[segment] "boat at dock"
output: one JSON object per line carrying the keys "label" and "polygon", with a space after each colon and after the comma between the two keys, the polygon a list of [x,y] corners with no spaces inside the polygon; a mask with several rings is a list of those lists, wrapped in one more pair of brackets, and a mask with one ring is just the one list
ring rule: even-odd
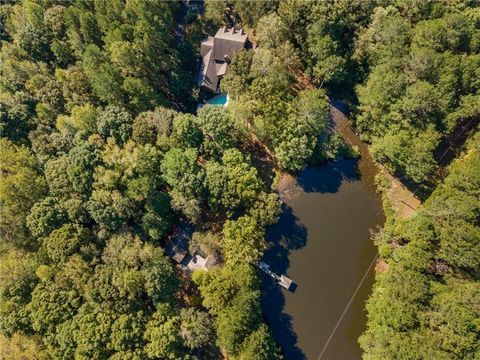
{"label": "boat at dock", "polygon": [[258,264],[259,268],[265,273],[274,279],[279,285],[288,290],[290,290],[291,287],[293,282],[291,279],[284,275],[283,274],[279,275],[273,272],[271,269],[270,265],[262,261],[261,260]]}

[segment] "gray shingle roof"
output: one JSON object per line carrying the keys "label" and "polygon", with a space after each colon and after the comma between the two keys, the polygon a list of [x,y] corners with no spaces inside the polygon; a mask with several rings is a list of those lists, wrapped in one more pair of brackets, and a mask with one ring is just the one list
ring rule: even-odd
{"label": "gray shingle roof", "polygon": [[208,39],[202,42],[200,51],[202,58],[202,64],[197,79],[197,85],[207,88],[214,92],[216,92],[218,86],[219,78],[225,74],[228,62],[233,56],[237,52],[243,49],[247,40],[247,35],[241,30],[223,27],[219,29],[214,37],[209,36]]}

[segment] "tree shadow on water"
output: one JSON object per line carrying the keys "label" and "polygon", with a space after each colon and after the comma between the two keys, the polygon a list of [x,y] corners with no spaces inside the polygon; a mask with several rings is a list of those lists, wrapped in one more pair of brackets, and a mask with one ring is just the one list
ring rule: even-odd
{"label": "tree shadow on water", "polygon": [[297,335],[293,332],[292,320],[291,316],[283,312],[285,304],[285,297],[280,287],[267,275],[262,272],[262,294],[261,301],[264,313],[267,321],[274,334],[275,340],[281,346],[285,359],[290,360],[305,360],[306,358],[304,353],[297,346]]}
{"label": "tree shadow on water", "polygon": [[278,222],[267,229],[266,240],[269,246],[269,247],[264,256],[264,260],[271,265],[273,271],[280,272],[286,272],[289,266],[288,256],[291,251],[301,249],[306,245],[307,237],[307,229],[293,212],[293,209],[289,206],[283,203],[282,207],[280,217]]}
{"label": "tree shadow on water", "polygon": [[[299,249],[306,245],[307,237],[307,230],[304,225],[300,223],[290,207],[284,204],[282,210],[279,221],[267,229],[267,240],[269,248],[264,255],[263,260],[271,266],[272,271],[278,274],[286,274],[289,267],[289,261],[288,257],[291,251]],[[273,331],[276,340],[281,346],[286,359],[298,360],[302,360],[306,359],[304,353],[297,346],[297,335],[293,332],[292,317],[284,312],[285,300],[285,296],[279,285],[274,282],[274,280],[262,272],[262,295],[261,300],[262,306],[266,319]]]}
{"label": "tree shadow on water", "polygon": [[307,168],[298,175],[297,180],[298,183],[305,192],[328,193],[336,193],[339,189],[343,181],[358,181],[361,177],[356,159],[344,159],[342,160],[336,161],[320,166]]}

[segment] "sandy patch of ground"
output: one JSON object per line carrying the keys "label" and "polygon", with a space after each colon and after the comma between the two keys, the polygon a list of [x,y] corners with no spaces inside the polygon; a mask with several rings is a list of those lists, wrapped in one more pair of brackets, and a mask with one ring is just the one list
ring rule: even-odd
{"label": "sandy patch of ground", "polygon": [[301,192],[301,189],[296,182],[296,178],[290,174],[286,173],[287,172],[282,172],[279,179],[276,184],[276,189],[282,201],[285,201],[293,198]]}
{"label": "sandy patch of ground", "polygon": [[384,272],[388,271],[389,266],[387,262],[384,260],[380,259],[376,262],[375,266],[375,270],[377,273],[380,272]]}
{"label": "sandy patch of ground", "polygon": [[382,169],[382,171],[389,179],[391,184],[390,188],[386,192],[386,194],[392,207],[396,213],[396,217],[400,219],[406,219],[412,216],[416,211],[421,204],[421,202],[419,198],[401,183],[401,181],[389,174],[386,170]]}

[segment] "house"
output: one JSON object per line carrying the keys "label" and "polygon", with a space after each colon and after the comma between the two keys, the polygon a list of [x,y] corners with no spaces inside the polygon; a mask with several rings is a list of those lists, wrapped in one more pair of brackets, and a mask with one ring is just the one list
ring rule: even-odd
{"label": "house", "polygon": [[190,258],[186,266],[191,271],[195,271],[200,269],[206,271],[215,264],[215,259],[211,256],[207,256],[206,258],[201,255],[197,253],[195,255]]}
{"label": "house", "polygon": [[225,27],[220,28],[214,37],[209,36],[208,39],[201,43],[201,52],[202,60],[197,77],[197,85],[207,90],[215,93],[219,93],[219,81],[226,72],[227,66],[235,53],[244,49],[247,43],[247,36],[242,29],[229,28]]}
{"label": "house", "polygon": [[176,262],[180,267],[186,270],[193,271],[201,269],[206,271],[216,263],[216,258],[210,255],[205,257],[197,252],[192,255],[189,252],[189,243],[192,237],[194,230],[194,225],[187,223],[179,225],[170,241],[166,244],[165,249],[166,255]]}
{"label": "house", "polygon": [[188,254],[188,250],[183,247],[182,244],[172,241],[167,244],[167,245],[165,249],[166,255],[173,259],[176,263],[180,264],[184,261]]}
{"label": "house", "polygon": [[188,223],[180,225],[176,230],[175,233],[170,241],[166,244],[165,249],[166,255],[173,259],[173,260],[179,264],[182,264],[187,257],[188,253],[188,244],[194,231],[194,226]]}

